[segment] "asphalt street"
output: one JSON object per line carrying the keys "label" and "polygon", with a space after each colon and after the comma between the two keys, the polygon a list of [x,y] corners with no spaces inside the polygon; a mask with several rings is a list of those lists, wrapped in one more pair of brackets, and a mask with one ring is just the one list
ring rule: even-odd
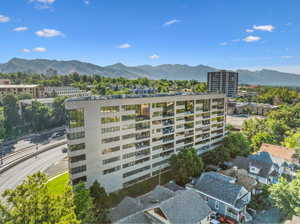
{"label": "asphalt street", "polygon": [[13,167],[7,171],[2,174],[0,174],[0,194],[6,189],[10,189],[14,188],[22,182],[27,176],[37,172],[40,171],[44,171],[53,164],[58,162],[62,160],[67,154],[62,152],[62,149],[67,146],[66,145],[62,145],[62,146],[57,147],[43,153],[39,154],[37,158],[32,158],[25,161]]}

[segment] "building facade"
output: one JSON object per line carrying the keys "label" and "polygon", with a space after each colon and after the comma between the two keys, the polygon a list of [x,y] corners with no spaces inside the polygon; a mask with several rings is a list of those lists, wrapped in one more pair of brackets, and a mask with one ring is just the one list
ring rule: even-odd
{"label": "building facade", "polygon": [[88,96],[91,94],[87,92],[71,86],[53,86],[49,87],[49,86],[43,88],[44,97],[54,97],[58,96],[69,97],[77,97]]}
{"label": "building facade", "polygon": [[68,112],[69,124],[67,131],[69,150],[69,167],[72,181],[75,184],[82,180],[91,185],[96,179],[104,186],[107,192],[113,192],[158,174],[168,168],[168,160],[172,154],[176,153],[186,148],[193,147],[198,150],[199,155],[221,144],[225,134],[226,115],[225,110],[226,98],[224,94],[194,94],[182,93],[177,94],[136,95],[120,96],[74,98],[68,99],[65,104]]}
{"label": "building facade", "polygon": [[41,88],[37,85],[10,85],[4,84],[6,85],[0,85],[0,99],[7,95],[11,94],[12,95],[17,95],[28,94],[32,96],[32,98],[37,98],[41,97],[42,93]]}
{"label": "building facade", "polygon": [[238,94],[238,74],[237,72],[222,70],[220,71],[212,72],[208,72],[207,81],[208,86],[208,90],[209,92],[220,93],[225,93],[227,97],[236,97]]}

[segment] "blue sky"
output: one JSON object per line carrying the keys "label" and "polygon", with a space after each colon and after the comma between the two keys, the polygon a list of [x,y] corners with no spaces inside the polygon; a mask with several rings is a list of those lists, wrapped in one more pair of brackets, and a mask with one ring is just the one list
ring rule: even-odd
{"label": "blue sky", "polygon": [[2,0],[0,4],[0,63],[5,62],[13,57],[30,58],[43,58],[63,60],[69,60],[73,59],[90,62],[100,65],[107,65],[119,62],[129,65],[173,63],[195,65],[202,64],[222,68],[247,68],[251,69],[270,68],[291,72],[300,73],[300,0],[253,0],[249,1],[241,0]]}

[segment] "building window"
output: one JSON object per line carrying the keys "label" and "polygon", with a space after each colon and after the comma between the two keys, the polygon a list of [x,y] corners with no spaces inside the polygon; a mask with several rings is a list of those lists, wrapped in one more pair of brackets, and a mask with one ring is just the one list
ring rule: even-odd
{"label": "building window", "polygon": [[114,126],[116,127],[102,128],[101,132],[102,130],[102,134],[106,133],[115,132],[116,132],[120,131],[120,126]]}
{"label": "building window", "polygon": [[109,148],[103,150],[102,154],[106,154],[118,151],[120,150],[120,146],[118,146]]}
{"label": "building window", "polygon": [[106,138],[102,139],[102,142],[103,144],[108,143],[115,142],[120,140],[120,136],[118,136],[114,137]]}
{"label": "building window", "polygon": [[128,172],[123,174],[123,178],[125,178],[136,174],[144,171],[150,169],[150,165],[148,166],[147,166],[134,170]]}
{"label": "building window", "polygon": [[119,160],[120,160],[120,156],[115,156],[117,157],[112,157],[108,159],[103,160],[103,165],[104,165],[115,162]]}
{"label": "building window", "polygon": [[81,143],[79,144],[69,145],[69,150],[71,151],[75,151],[85,149],[85,143]]}
{"label": "building window", "polygon": [[104,112],[119,112],[119,106],[104,106],[106,107],[101,107],[101,110],[99,111]]}
{"label": "building window", "polygon": [[72,184],[75,185],[81,182],[86,182],[87,181],[87,177],[85,176],[77,178],[76,178],[72,180]]}
{"label": "building window", "polygon": [[86,155],[84,154],[76,156],[73,157],[70,157],[70,162],[73,163],[86,160]]}
{"label": "building window", "polygon": [[68,133],[67,136],[68,140],[72,140],[84,138],[85,136],[85,132],[84,131],[80,132]]}
{"label": "building window", "polygon": [[82,108],[78,109],[74,109],[70,110],[67,111],[68,115],[68,124],[69,128],[83,127],[84,125],[84,109]]}
{"label": "building window", "polygon": [[218,211],[219,207],[219,201],[215,201],[215,209],[217,209]]}
{"label": "building window", "polygon": [[71,169],[71,174],[75,174],[80,173],[86,171],[86,165],[81,166],[77,167]]}
{"label": "building window", "polygon": [[121,169],[121,166],[117,166],[112,168],[104,170],[103,171],[103,175],[104,175],[115,172]]}
{"label": "building window", "polygon": [[113,116],[115,117],[107,117],[101,118],[101,123],[104,124],[108,123],[119,122],[120,120],[121,119],[117,116]]}

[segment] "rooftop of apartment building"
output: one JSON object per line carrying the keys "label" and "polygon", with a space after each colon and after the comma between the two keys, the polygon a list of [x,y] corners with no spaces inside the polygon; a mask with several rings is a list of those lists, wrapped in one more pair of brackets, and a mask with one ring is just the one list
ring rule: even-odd
{"label": "rooftop of apartment building", "polygon": [[218,71],[207,72],[210,73],[218,73],[223,72],[221,73],[227,72],[234,73],[238,73],[238,72],[231,70],[216,70]]}
{"label": "rooftop of apartment building", "polygon": [[34,88],[40,86],[38,85],[31,85],[21,84],[19,85],[0,85],[0,88]]}
{"label": "rooftop of apartment building", "polygon": [[[205,96],[212,95],[212,93],[206,93],[208,92],[203,93],[189,92],[178,92],[174,93],[170,93],[150,94],[133,94],[129,95],[129,94],[118,95],[98,96],[92,96],[80,97],[76,97],[68,98],[66,101],[66,102],[83,101],[105,100],[120,99],[127,99],[146,98],[164,97],[177,96]],[[220,94],[216,93],[214,94],[219,95],[225,97],[225,94]]]}

